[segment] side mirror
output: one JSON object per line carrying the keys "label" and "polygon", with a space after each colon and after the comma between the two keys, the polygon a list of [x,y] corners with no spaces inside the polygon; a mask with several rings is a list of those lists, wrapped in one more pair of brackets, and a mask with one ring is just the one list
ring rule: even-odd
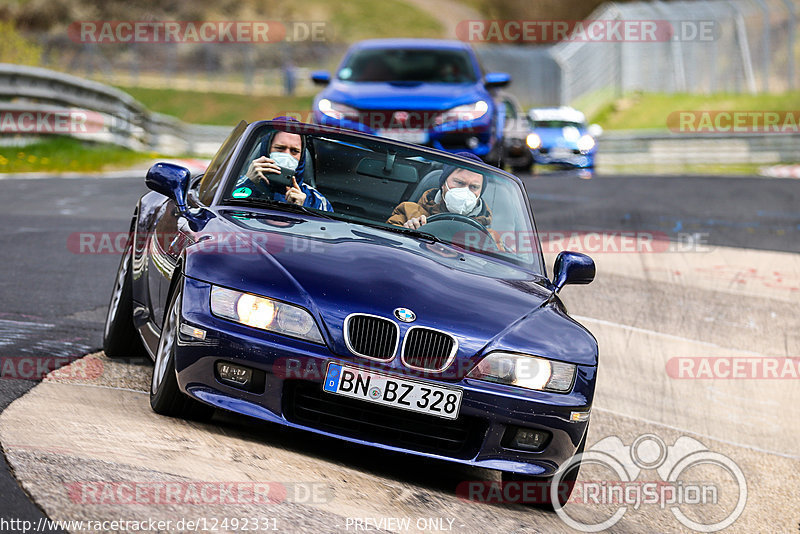
{"label": "side mirror", "polygon": [[568,251],[563,251],[558,254],[554,264],[554,280],[555,292],[559,292],[564,285],[571,284],[588,284],[592,282],[595,276],[596,271],[594,261],[587,255],[580,253]]}
{"label": "side mirror", "polygon": [[330,74],[326,71],[313,71],[311,74],[311,78],[314,84],[319,85],[328,85],[330,82]]}
{"label": "side mirror", "polygon": [[173,164],[160,162],[152,166],[148,171],[145,180],[146,186],[152,190],[162,194],[175,201],[180,211],[185,212],[187,208],[185,199],[191,176],[189,169]]}
{"label": "side mirror", "polygon": [[506,86],[511,83],[511,78],[509,74],[500,72],[490,72],[485,75],[484,80],[484,86],[488,89],[501,88]]}
{"label": "side mirror", "polygon": [[598,124],[592,124],[588,126],[587,131],[592,137],[596,138],[600,137],[603,133],[603,128]]}

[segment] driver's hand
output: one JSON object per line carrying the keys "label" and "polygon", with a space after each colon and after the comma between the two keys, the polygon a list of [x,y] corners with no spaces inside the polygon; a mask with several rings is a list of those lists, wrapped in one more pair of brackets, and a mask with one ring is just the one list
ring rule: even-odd
{"label": "driver's hand", "polygon": [[427,219],[425,215],[422,215],[419,217],[412,218],[405,222],[403,226],[410,229],[419,229],[423,225],[427,224]]}
{"label": "driver's hand", "polygon": [[303,205],[305,201],[307,196],[300,188],[297,182],[295,177],[293,175],[292,180],[292,187],[287,187],[285,192],[286,202],[298,205]]}
{"label": "driver's hand", "polygon": [[250,163],[246,175],[248,179],[254,183],[261,181],[268,185],[269,181],[265,176],[265,174],[280,174],[281,170],[275,161],[265,156],[261,156]]}

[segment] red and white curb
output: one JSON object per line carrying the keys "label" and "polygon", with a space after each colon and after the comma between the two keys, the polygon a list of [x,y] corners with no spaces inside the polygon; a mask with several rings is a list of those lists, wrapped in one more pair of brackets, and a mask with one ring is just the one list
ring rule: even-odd
{"label": "red and white curb", "polygon": [[800,165],[775,165],[777,166],[763,167],[759,170],[759,175],[768,177],[781,178],[800,179]]}

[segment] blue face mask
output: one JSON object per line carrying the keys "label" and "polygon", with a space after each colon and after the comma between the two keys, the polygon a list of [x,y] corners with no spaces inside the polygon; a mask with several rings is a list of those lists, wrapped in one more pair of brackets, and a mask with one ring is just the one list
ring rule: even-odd
{"label": "blue face mask", "polygon": [[280,166],[287,169],[292,170],[296,170],[298,165],[299,161],[290,154],[283,152],[273,152],[268,156]]}

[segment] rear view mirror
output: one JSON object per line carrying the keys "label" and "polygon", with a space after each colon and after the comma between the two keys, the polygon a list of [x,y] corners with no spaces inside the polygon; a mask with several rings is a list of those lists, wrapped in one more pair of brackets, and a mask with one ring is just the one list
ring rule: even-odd
{"label": "rear view mirror", "polygon": [[175,164],[159,162],[152,166],[148,171],[145,180],[146,186],[152,190],[162,194],[175,201],[180,211],[182,212],[186,211],[186,194],[191,176],[191,172],[186,168]]}
{"label": "rear view mirror", "polygon": [[554,281],[555,291],[559,292],[564,285],[571,284],[588,284],[592,282],[595,276],[596,270],[594,262],[590,257],[584,254],[570,251],[563,251],[558,254],[554,264]]}
{"label": "rear view mirror", "polygon": [[311,73],[311,78],[314,84],[319,85],[328,85],[330,82],[330,74],[326,71],[319,70],[321,71],[315,71]]}
{"label": "rear view mirror", "polygon": [[484,85],[487,89],[500,88],[504,87],[510,84],[511,78],[509,74],[500,72],[490,72],[485,75],[484,80]]}

